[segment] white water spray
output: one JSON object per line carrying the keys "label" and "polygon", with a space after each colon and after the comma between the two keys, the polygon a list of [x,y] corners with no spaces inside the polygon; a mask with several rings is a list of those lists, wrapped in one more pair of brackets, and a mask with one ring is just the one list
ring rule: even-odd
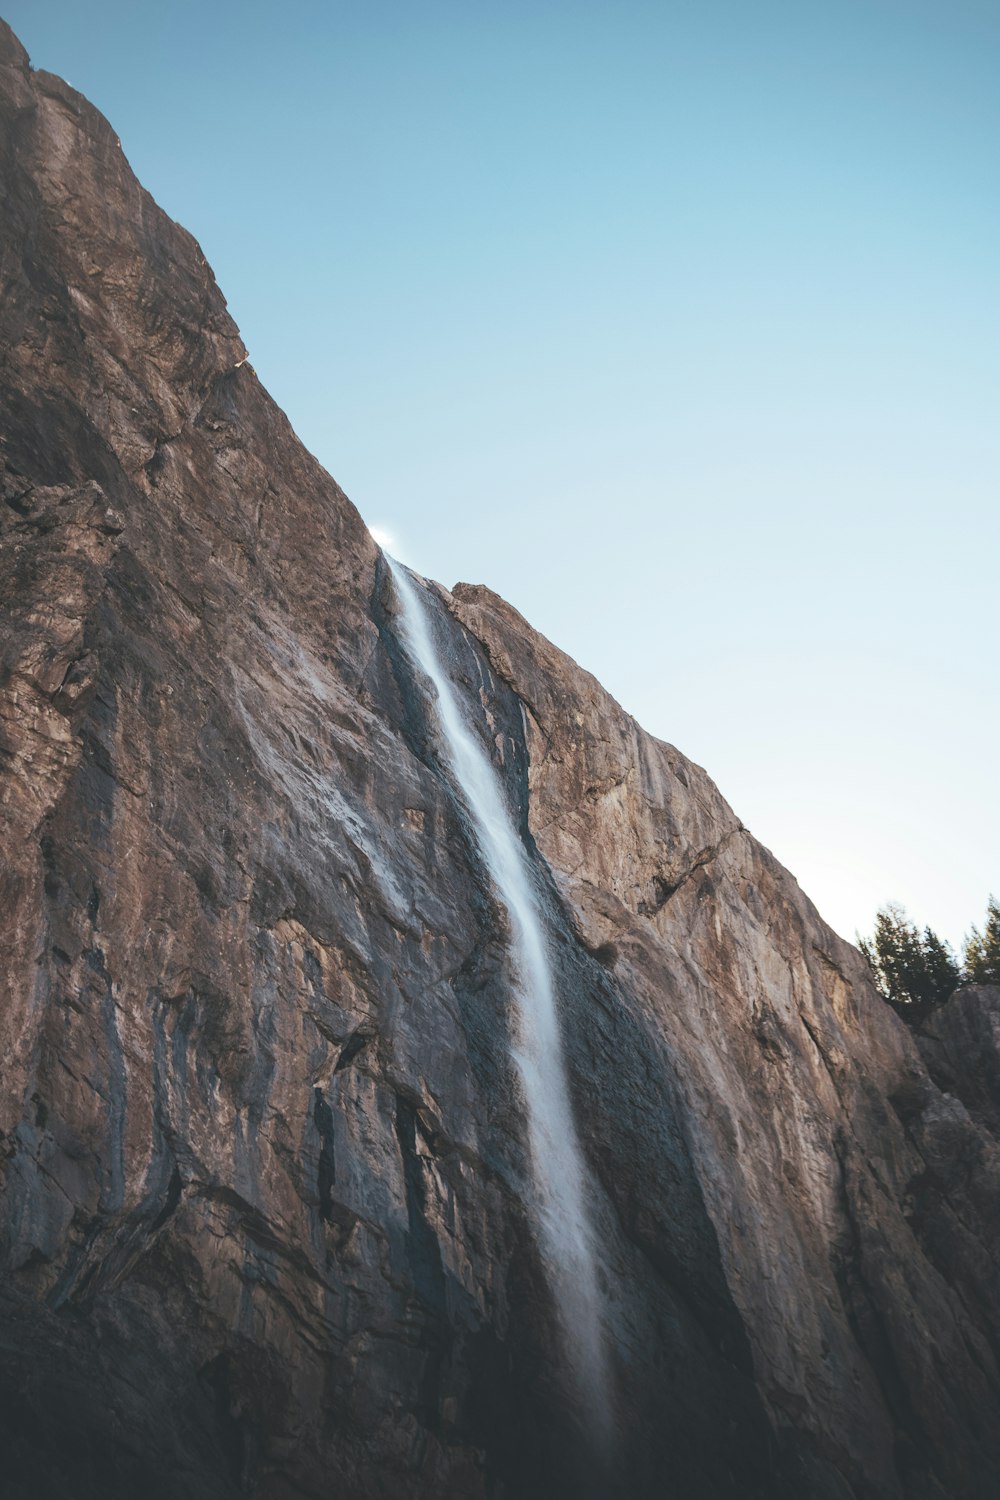
{"label": "white water spray", "polygon": [[433,645],[427,607],[406,571],[386,555],[402,610],[400,639],[412,665],[429,679],[436,692],[444,762],[465,805],[478,848],[509,919],[513,979],[515,1035],[511,1049],[523,1095],[534,1188],[534,1209],[540,1248],[558,1312],[566,1349],[595,1435],[605,1443],[611,1430],[606,1365],[592,1234],[585,1202],[584,1164],[572,1114],[550,966],[529,860],[504,799],[499,778],[481,744],[462,716],[457,696]]}

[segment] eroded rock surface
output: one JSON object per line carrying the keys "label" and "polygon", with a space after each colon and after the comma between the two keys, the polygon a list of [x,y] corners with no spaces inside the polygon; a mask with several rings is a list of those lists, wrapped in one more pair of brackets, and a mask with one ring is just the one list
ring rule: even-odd
{"label": "eroded rock surface", "polygon": [[9,1492],[26,1500],[153,1497],[667,1497],[710,1500],[993,1500],[1000,1484],[997,1259],[1000,1170],[985,1021],[941,1022],[930,1072],[908,1032],[874,992],[861,957],[826,927],[791,877],[745,830],[702,770],[642,732],[596,684],[485,588],[432,589],[438,639],[516,808],[543,887],[580,1131],[591,1173],[613,1359],[617,1445],[604,1457],[589,1451],[557,1353],[555,1320],[525,1209],[525,1124],[510,1065],[505,926],[434,748],[434,719],[400,652],[386,567],[358,515],[261,388],[199,248],[136,184],[108,122],[58,78],[32,71],[8,29],[0,27],[0,326],[2,957],[0,1422]]}

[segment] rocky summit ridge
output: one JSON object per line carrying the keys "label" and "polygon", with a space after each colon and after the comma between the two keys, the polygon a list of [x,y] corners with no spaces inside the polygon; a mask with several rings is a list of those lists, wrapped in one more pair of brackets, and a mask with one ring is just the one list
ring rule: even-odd
{"label": "rocky summit ridge", "polygon": [[34,70],[8,27],[0,25],[0,755],[3,855],[0,865],[0,1424],[6,1492],[15,1500],[227,1500],[612,1497],[729,1500],[992,1500],[1000,1490],[1000,1093],[1000,990],[962,990],[916,1040],[876,993],[861,955],[829,930],[792,878],[746,830],[702,770],[641,730],[595,682],[486,588],[425,586],[439,647],[514,809],[544,905],[577,1129],[589,1176],[610,1351],[613,1441],[591,1450],[560,1361],[554,1311],[525,1206],[526,1147],[521,1102],[510,1059],[505,919],[434,749],[433,707],[405,662],[388,568],[359,515],[261,387],[199,247],[141,189],[104,117],[60,79]]}

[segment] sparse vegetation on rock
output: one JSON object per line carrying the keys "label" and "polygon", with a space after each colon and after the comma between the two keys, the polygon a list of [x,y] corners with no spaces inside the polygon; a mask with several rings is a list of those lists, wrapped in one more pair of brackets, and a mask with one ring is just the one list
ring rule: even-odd
{"label": "sparse vegetation on rock", "polygon": [[882,996],[906,1019],[917,1023],[935,1007],[945,1002],[963,984],[1000,984],[1000,906],[991,894],[988,903],[986,921],[982,932],[974,925],[965,940],[963,962],[958,959],[950,945],[926,925],[921,933],[900,904],[887,903],[878,913],[871,939],[859,938],[859,946],[870,965]]}
{"label": "sparse vegetation on rock", "polygon": [[991,895],[988,902],[986,921],[982,934],[974,925],[965,943],[965,978],[967,983],[1000,985],[1000,903]]}

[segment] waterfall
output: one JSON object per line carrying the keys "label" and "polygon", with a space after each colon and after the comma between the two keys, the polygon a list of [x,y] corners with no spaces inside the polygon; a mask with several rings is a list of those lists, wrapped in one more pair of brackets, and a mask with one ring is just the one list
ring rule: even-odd
{"label": "waterfall", "polygon": [[428,608],[406,570],[385,554],[401,609],[399,639],[412,666],[429,680],[435,692],[442,765],[459,796],[496,895],[508,913],[514,998],[512,1052],[523,1101],[533,1181],[532,1208],[536,1235],[557,1311],[565,1348],[593,1435],[605,1442],[610,1430],[607,1375],[593,1237],[586,1205],[585,1168],[572,1113],[551,969],[531,864],[503,795],[502,782],[478,738],[464,719],[455,690],[433,643]]}

